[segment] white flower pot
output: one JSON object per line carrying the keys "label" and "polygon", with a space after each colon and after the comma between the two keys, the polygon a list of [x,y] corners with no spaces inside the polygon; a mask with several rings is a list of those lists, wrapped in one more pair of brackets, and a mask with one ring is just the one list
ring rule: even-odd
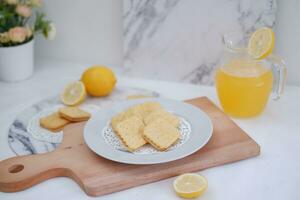
{"label": "white flower pot", "polygon": [[3,81],[11,82],[15,82],[27,79],[33,74],[34,62],[34,55],[33,48],[34,40],[31,40],[31,41],[21,45],[9,47],[0,47],[0,80]]}

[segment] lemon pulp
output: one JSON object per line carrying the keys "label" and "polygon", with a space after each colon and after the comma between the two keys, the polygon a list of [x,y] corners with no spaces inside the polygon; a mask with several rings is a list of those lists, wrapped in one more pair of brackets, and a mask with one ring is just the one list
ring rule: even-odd
{"label": "lemon pulp", "polygon": [[178,196],[185,198],[194,198],[198,197],[204,193],[208,186],[207,181],[204,177],[198,174],[190,173],[185,173],[187,174],[183,174],[176,178],[174,182],[173,183],[174,190],[175,190]]}
{"label": "lemon pulp", "polygon": [[61,99],[64,104],[70,106],[78,105],[84,101],[86,96],[86,92],[84,84],[80,81],[77,81],[70,83],[65,87],[63,92],[61,95]]}
{"label": "lemon pulp", "polygon": [[248,45],[248,52],[251,57],[255,59],[261,59],[265,58],[272,53],[274,47],[275,41],[275,35],[271,28],[264,27],[257,30],[251,35]]}

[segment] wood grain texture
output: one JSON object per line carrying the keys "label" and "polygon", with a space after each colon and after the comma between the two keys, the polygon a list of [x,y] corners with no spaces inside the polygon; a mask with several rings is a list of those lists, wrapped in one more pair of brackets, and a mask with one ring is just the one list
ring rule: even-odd
{"label": "wood grain texture", "polygon": [[191,155],[179,160],[161,164],[151,165],[132,165],[119,163],[105,159],[95,154],[84,144],[83,133],[84,122],[69,125],[64,128],[64,136],[62,144],[55,151],[44,154],[14,157],[0,162],[0,190],[4,192],[13,192],[23,190],[45,180],[55,177],[62,176],[69,177],[76,181],[87,194],[93,196],[97,196],[107,194],[140,185],[160,180],[181,174],[181,173],[197,171],[211,167],[221,165],[259,155],[260,151],[259,145],[253,140],[228,117],[222,112],[206,97],[195,98],[186,102],[202,109],[209,115],[213,122],[214,129],[212,137],[205,147]]}

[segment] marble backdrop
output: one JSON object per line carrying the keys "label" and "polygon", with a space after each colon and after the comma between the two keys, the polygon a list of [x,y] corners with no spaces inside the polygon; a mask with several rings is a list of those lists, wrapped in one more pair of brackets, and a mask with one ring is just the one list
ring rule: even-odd
{"label": "marble backdrop", "polygon": [[213,73],[222,54],[222,42],[221,38],[222,34],[233,31],[245,34],[249,33],[258,28],[264,26],[274,27],[275,23],[276,5],[276,0],[123,0],[123,20],[124,48],[124,73],[129,76],[135,76],[155,79],[188,82],[196,84],[213,84]]}

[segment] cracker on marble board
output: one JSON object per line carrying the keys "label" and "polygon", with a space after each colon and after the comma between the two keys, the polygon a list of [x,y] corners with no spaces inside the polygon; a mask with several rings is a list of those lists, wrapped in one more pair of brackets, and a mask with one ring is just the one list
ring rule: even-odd
{"label": "cracker on marble board", "polygon": [[61,117],[59,113],[57,112],[55,112],[45,117],[43,117],[40,119],[40,123],[41,127],[42,127],[49,130],[53,132],[57,132],[61,131],[64,127],[66,125],[71,122]]}
{"label": "cracker on marble board", "polygon": [[88,120],[91,116],[90,113],[87,112],[77,107],[73,107],[69,106],[71,107],[64,107],[59,109],[59,112],[60,116],[72,122],[79,122]]}

